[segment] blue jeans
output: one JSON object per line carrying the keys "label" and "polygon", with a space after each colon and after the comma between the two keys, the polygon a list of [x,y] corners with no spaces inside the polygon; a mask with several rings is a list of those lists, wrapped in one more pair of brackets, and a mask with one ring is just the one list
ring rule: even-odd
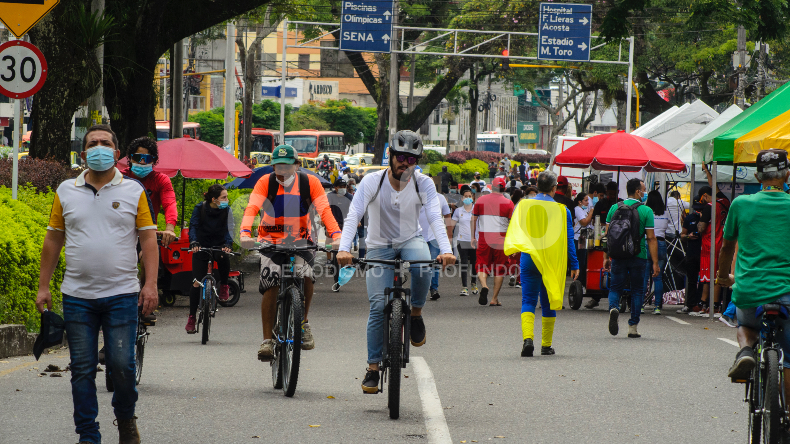
{"label": "blue jeans", "polygon": [[609,310],[615,308],[619,309],[620,299],[623,290],[630,284],[631,300],[631,316],[628,322],[631,326],[639,324],[641,309],[645,292],[645,282],[644,277],[648,262],[647,260],[635,257],[630,259],[612,259],[611,268],[611,279],[609,297]]}
{"label": "blue jeans", "polygon": [[115,389],[112,400],[116,419],[130,419],[134,417],[138,394],[135,383],[135,349],[138,315],[138,294],[134,293],[90,300],[63,295],[63,305],[65,326],[70,354],[71,383],[74,408],[74,422],[81,441],[100,443],[99,423],[95,421],[98,413],[98,405],[95,381],[98,363],[98,337],[100,327],[104,334],[105,344],[105,358]]}
{"label": "blue jeans", "polygon": [[[654,304],[656,308],[662,308],[663,302],[663,293],[664,293],[662,277],[667,261],[667,246],[666,241],[657,240],[658,256],[658,263],[661,273],[653,279],[654,287]],[[650,290],[647,286],[649,278],[652,273],[652,259],[648,259],[648,265],[646,268],[644,277],[645,285],[645,293]]]}
{"label": "blue jeans", "polygon": [[[430,255],[430,259],[436,259],[441,252],[437,240],[431,240],[428,244]],[[431,280],[430,290],[438,290],[439,282],[439,269],[434,269]]]}
{"label": "blue jeans", "polygon": [[520,261],[521,269],[520,273],[521,277],[522,293],[522,313],[527,312],[535,313],[537,303],[539,298],[541,304],[542,314],[543,318],[556,317],[556,311],[550,309],[550,303],[548,299],[547,292],[542,280],[542,275],[534,263],[529,254],[523,253]]}
{"label": "blue jeans", "polygon": [[[393,286],[394,278],[394,271],[393,267],[372,264],[366,273],[366,282],[370,305],[370,312],[367,325],[368,364],[378,363],[382,362],[385,319],[384,309],[388,301],[384,288]],[[367,259],[392,260],[399,258],[405,260],[430,260],[429,248],[421,235],[401,244],[395,244],[388,248],[380,248],[372,249],[367,252]],[[419,308],[424,307],[429,288],[431,276],[431,269],[426,265],[416,265],[409,268],[411,288],[411,307]]]}
{"label": "blue jeans", "polygon": [[[777,339],[784,353],[785,357],[783,363],[784,368],[790,369],[790,320],[784,320],[780,318],[775,321],[778,328]],[[756,312],[757,308],[743,308],[737,307],[737,321],[739,327],[746,327],[760,332],[762,326],[762,320],[756,316]],[[785,295],[774,301],[778,303],[790,308],[790,295]]]}

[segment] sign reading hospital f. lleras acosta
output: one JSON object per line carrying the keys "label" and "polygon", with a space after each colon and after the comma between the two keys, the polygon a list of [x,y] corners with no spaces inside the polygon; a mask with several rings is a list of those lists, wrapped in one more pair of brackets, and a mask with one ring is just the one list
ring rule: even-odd
{"label": "sign reading hospital f. lleras acosta", "polygon": [[592,5],[580,4],[540,3],[539,24],[538,59],[547,60],[589,61],[590,57],[591,24],[592,16]]}
{"label": "sign reading hospital f. lleras acosta", "polygon": [[340,38],[340,51],[374,52],[389,53],[391,49],[391,41],[393,33],[392,15],[395,13],[392,0],[343,0],[342,4]]}

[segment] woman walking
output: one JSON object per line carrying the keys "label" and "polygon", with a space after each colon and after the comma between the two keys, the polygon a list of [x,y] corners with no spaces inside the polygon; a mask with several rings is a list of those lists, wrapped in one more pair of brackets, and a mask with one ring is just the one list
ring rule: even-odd
{"label": "woman walking", "polygon": [[[664,234],[670,222],[669,215],[666,211],[666,207],[659,191],[655,190],[648,193],[646,205],[654,211],[654,230],[658,243],[658,264],[661,271],[657,277],[654,277],[654,315],[660,315],[663,303],[663,283],[662,278],[667,259],[667,246]],[[645,275],[646,288],[648,292],[647,284],[649,277],[649,270]]]}
{"label": "woman walking", "polygon": [[468,296],[467,275],[471,274],[472,293],[477,295],[478,291],[475,272],[476,266],[476,254],[475,249],[472,245],[471,230],[471,221],[473,214],[474,201],[472,190],[469,186],[464,185],[461,189],[463,205],[458,207],[453,213],[452,219],[458,227],[458,233],[457,238],[458,246],[458,250],[461,260],[460,265],[462,286],[462,290],[459,296]]}

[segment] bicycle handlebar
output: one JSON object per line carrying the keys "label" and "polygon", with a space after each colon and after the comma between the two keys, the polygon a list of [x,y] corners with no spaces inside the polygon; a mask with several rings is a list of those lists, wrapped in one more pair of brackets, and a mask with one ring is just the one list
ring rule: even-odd
{"label": "bicycle handlebar", "polygon": [[442,263],[437,260],[406,260],[400,259],[388,260],[366,259],[361,259],[353,258],[352,263],[365,265],[370,264],[375,264],[396,266],[400,266],[404,263],[422,265],[420,264],[440,265]]}
{"label": "bicycle handlebar", "polygon": [[324,252],[332,252],[333,250],[322,247],[316,244],[312,245],[290,247],[286,247],[279,244],[259,244],[256,242],[257,246],[248,250],[251,251],[268,252],[277,250],[285,253],[290,252],[310,251],[312,250]]}
{"label": "bicycle handlebar", "polygon": [[[221,249],[224,247],[199,247],[199,251],[214,252],[218,252],[235,256],[239,256],[240,254],[241,253],[231,252],[226,252]],[[193,249],[188,247],[185,247],[180,249],[183,251],[190,251]]]}

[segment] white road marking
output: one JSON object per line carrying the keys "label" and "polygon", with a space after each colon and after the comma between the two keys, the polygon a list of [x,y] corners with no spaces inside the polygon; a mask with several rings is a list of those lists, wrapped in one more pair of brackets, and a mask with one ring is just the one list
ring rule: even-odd
{"label": "white road marking", "polygon": [[417,380],[418,390],[422,403],[424,416],[427,432],[427,436],[429,444],[450,444],[454,441],[452,441],[436,386],[432,372],[423,357],[412,357],[411,361]]}
{"label": "white road marking", "polygon": [[678,323],[682,325],[691,325],[687,322],[672,316],[665,316],[665,318],[673,321]]}
{"label": "white road marking", "polygon": [[720,340],[731,345],[735,346],[740,348],[739,344],[735,341],[729,339],[723,338],[717,338]]}

